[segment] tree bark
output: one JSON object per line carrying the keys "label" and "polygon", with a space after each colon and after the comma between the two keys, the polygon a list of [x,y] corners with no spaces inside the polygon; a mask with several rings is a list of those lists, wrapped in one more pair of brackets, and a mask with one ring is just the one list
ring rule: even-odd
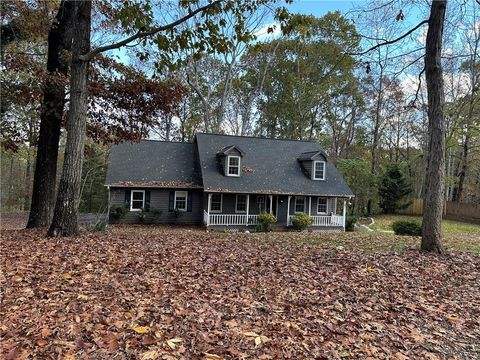
{"label": "tree bark", "polygon": [[441,228],[444,194],[445,150],[445,132],[443,72],[441,63],[442,41],[447,0],[432,1],[429,23],[426,41],[425,68],[428,98],[428,157],[423,215],[421,250],[440,253],[444,252],[441,235]]}
{"label": "tree bark", "polygon": [[48,38],[47,70],[48,75],[43,92],[43,99],[40,116],[40,126],[33,183],[32,195],[29,218],[26,228],[45,227],[49,225],[54,207],[59,141],[66,94],[65,86],[61,84],[62,80],[59,77],[68,75],[69,64],[65,53],[71,50],[71,44],[72,38],[71,25],[74,9],[74,1],[61,1],[57,15],[49,31]]}
{"label": "tree bark", "polygon": [[87,108],[87,91],[88,69],[89,60],[82,60],[82,56],[90,51],[91,13],[91,0],[83,0],[75,2],[76,11],[75,15],[72,51],[72,58],[70,84],[70,106],[67,123],[67,137],[64,163],[52,223],[48,232],[48,236],[75,236],[79,234],[78,219],[78,212],[80,197],[83,157],[86,132]]}

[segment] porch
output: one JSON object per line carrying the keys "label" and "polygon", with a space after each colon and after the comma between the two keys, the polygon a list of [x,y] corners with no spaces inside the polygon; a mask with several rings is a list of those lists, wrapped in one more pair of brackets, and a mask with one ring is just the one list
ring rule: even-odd
{"label": "porch", "polygon": [[[207,227],[216,228],[229,227],[236,228],[255,227],[258,223],[258,215],[263,212],[268,212],[274,214],[277,220],[275,224],[278,227],[287,227],[292,226],[292,220],[297,213],[304,213],[311,217],[313,221],[311,228],[317,230],[344,231],[346,214],[346,199],[343,199],[343,206],[339,205],[340,201],[337,197],[319,196],[254,194],[208,193],[205,197],[204,205],[203,222]],[[337,208],[341,209],[341,213],[337,213]]]}

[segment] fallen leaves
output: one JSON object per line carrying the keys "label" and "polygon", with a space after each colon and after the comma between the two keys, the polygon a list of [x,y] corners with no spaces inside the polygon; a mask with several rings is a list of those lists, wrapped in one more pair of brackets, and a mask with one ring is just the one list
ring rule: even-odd
{"label": "fallen leaves", "polygon": [[44,230],[21,230],[2,232],[0,285],[2,289],[0,336],[2,340],[2,358],[59,358],[64,359],[101,358],[174,359],[185,358],[210,360],[231,359],[327,358],[390,359],[420,358],[431,359],[469,359],[477,357],[480,334],[478,306],[480,302],[480,257],[460,253],[441,258],[407,249],[404,253],[367,253],[354,249],[355,244],[365,249],[373,242],[392,241],[393,237],[383,238],[378,235],[286,233],[260,234],[228,234],[167,227],[119,226],[108,233],[84,234],[78,239],[47,239],[43,237]]}
{"label": "fallen leaves", "polygon": [[145,334],[149,332],[150,332],[150,328],[146,326],[135,326],[131,328],[133,329],[132,330],[138,334]]}

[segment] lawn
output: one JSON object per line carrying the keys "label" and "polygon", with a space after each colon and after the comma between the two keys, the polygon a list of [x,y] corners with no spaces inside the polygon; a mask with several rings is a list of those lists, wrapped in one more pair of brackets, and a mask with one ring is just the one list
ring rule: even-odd
{"label": "lawn", "polygon": [[[454,220],[444,219],[442,222],[442,231],[446,236],[451,235],[475,235],[480,237],[480,225],[478,224],[463,222]],[[415,221],[421,223],[423,217],[419,216],[393,215],[379,215],[374,217],[375,223],[371,228],[387,230],[392,230],[391,225],[394,221],[401,220],[408,220]]]}
{"label": "lawn", "polygon": [[391,234],[373,233],[320,234],[294,233],[246,234],[210,232],[194,228],[186,229],[166,227],[118,226],[105,233],[85,233],[78,239],[46,239],[42,237],[45,230],[3,230],[2,235],[0,332],[4,358],[115,359],[280,359],[409,359],[474,359],[480,352],[480,256],[455,249],[455,242],[449,244],[450,254],[443,257],[421,253],[414,248],[420,239],[397,237]]}

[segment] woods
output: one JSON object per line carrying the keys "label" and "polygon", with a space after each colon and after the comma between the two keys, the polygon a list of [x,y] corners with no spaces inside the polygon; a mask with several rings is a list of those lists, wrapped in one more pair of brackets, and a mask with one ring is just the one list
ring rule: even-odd
{"label": "woods", "polygon": [[[335,12],[318,17],[287,12],[282,3],[265,1],[249,2],[221,2],[178,4],[176,19],[161,25],[150,14],[162,2],[126,3],[117,7],[101,1],[92,3],[96,11],[88,26],[93,36],[102,32],[102,26],[107,26],[117,39],[74,54],[70,29],[79,27],[81,15],[69,0],[45,8],[34,2],[27,4],[13,1],[4,6],[8,21],[2,28],[3,38],[7,35],[7,24],[23,30],[23,36],[10,38],[8,47],[1,47],[5,67],[4,88],[28,83],[17,75],[25,69],[18,60],[35,59],[34,66],[45,69],[44,84],[38,89],[36,101],[40,121],[28,121],[34,126],[19,128],[19,115],[11,110],[27,109],[18,98],[2,98],[2,152],[2,172],[13,174],[15,161],[25,173],[23,187],[12,183],[1,204],[10,204],[10,209],[20,208],[18,193],[23,193],[22,205],[27,205],[32,184],[29,227],[51,225],[50,234],[78,234],[77,220],[82,183],[89,182],[92,171],[82,171],[84,136],[105,143],[153,136],[161,139],[189,141],[196,132],[214,132],[319,141],[337,162],[357,195],[351,210],[359,216],[380,212],[382,202],[379,185],[389,167],[401,164],[412,191],[403,197],[425,197],[425,233],[437,238],[443,200],[479,202],[478,132],[478,10],[475,5],[453,2],[438,16],[438,1],[423,10],[398,2],[378,7],[359,7],[351,10],[356,17]],[[447,37],[443,42],[449,53],[442,52],[443,24],[445,10],[459,13],[451,23],[463,26],[461,31],[446,28]],[[20,50],[31,45],[48,50],[46,59]],[[34,149],[38,142],[35,162],[29,150],[26,163],[17,156],[19,147]],[[29,36],[27,21],[42,24],[40,37]],[[112,50],[125,47],[121,62],[112,57]],[[59,187],[53,224],[54,178]],[[351,171],[364,174],[365,181],[357,185]],[[81,64],[81,81],[74,80],[76,66]],[[414,38],[424,29],[426,33],[424,44]],[[61,179],[55,174],[58,166],[63,166]],[[467,86],[455,77],[468,78]],[[103,202],[96,211],[103,211],[107,198]],[[440,71],[441,65],[448,67],[445,75]],[[71,65],[65,56],[71,50]],[[277,21],[264,25],[273,16]],[[73,92],[75,82],[82,87]],[[196,23],[195,33],[188,26]],[[441,82],[446,84],[443,97]],[[103,186],[98,178],[95,187]],[[425,58],[425,70],[420,65]],[[5,160],[11,157],[11,167]],[[468,46],[460,46],[466,39]]]}
{"label": "woods", "polygon": [[1,0],[0,76],[0,234],[0,355],[6,359],[206,359],[474,359],[479,353],[480,224],[480,1],[445,0],[425,1],[383,0],[344,2],[273,0]]}

